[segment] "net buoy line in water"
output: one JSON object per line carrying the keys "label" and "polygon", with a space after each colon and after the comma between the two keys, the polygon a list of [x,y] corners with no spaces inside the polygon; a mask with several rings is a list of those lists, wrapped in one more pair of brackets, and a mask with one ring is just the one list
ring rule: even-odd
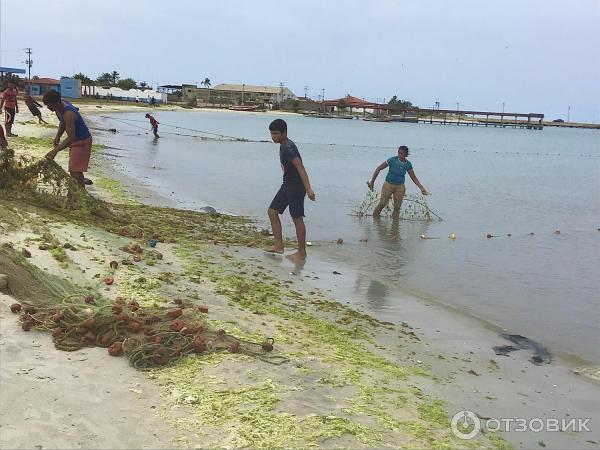
{"label": "net buoy line in water", "polygon": [[[193,132],[197,134],[188,134],[176,132],[161,131],[161,134],[168,134],[187,137],[198,138],[205,140],[228,141],[255,143],[270,143],[273,141],[267,140],[259,140],[221,134],[164,123],[160,123],[160,125],[177,129]],[[526,152],[501,152],[497,151],[493,152],[486,152],[475,149],[459,149],[427,147],[418,147],[414,146],[410,148],[417,150],[448,152],[477,153],[502,156],[509,155],[544,156],[564,156],[560,153]],[[295,141],[299,144],[304,145],[341,146],[356,148],[383,149],[395,150],[397,146],[375,145],[349,144],[333,143],[305,142]],[[112,116],[101,115],[100,117],[119,122],[139,129],[144,130],[144,134],[150,134],[147,128],[130,122],[144,123],[148,122],[144,120],[119,118]],[[600,158],[600,155],[586,154],[572,154],[566,156],[575,157],[579,157]],[[113,128],[106,129],[100,128],[94,128],[103,131],[118,132]],[[199,136],[198,134],[204,134],[214,137]]]}

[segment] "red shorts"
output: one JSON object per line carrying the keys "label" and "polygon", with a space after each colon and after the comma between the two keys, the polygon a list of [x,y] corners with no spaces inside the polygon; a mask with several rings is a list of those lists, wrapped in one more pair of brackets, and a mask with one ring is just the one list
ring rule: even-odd
{"label": "red shorts", "polygon": [[87,172],[92,148],[92,136],[86,139],[73,142],[70,147],[69,152],[68,172]]}

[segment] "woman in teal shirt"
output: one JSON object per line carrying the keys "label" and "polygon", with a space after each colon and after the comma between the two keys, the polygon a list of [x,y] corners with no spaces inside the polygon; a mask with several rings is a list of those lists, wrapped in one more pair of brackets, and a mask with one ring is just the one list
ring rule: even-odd
{"label": "woman in teal shirt", "polygon": [[394,204],[393,217],[398,217],[399,215],[404,195],[406,190],[405,185],[405,176],[406,172],[418,187],[423,195],[430,195],[427,191],[420,183],[414,172],[411,162],[406,159],[409,153],[408,147],[404,146],[399,146],[397,156],[392,156],[377,167],[374,172],[371,181],[366,183],[370,190],[374,191],[374,184],[379,172],[383,170],[387,167],[389,170],[382,188],[380,202],[373,212],[373,217],[379,217],[381,212],[386,206],[392,196]]}

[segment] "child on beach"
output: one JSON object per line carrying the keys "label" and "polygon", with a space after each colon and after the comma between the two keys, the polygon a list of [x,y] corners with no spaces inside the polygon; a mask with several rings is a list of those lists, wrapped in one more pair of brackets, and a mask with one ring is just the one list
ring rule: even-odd
{"label": "child on beach", "polygon": [[400,146],[398,149],[398,154],[389,158],[378,166],[374,172],[371,181],[366,183],[371,191],[373,191],[375,181],[380,171],[389,168],[389,170],[381,191],[380,202],[373,212],[373,217],[378,218],[382,211],[387,205],[392,195],[394,204],[393,215],[394,218],[399,217],[400,210],[405,193],[405,174],[408,173],[411,179],[421,191],[422,195],[430,195],[427,191],[421,184],[415,174],[411,162],[406,159],[409,153],[408,146]]}
{"label": "child on beach", "polygon": [[[69,155],[68,170],[70,174],[83,189],[85,186],[85,179],[83,173],[87,172],[92,148],[92,136],[77,108],[70,103],[62,100],[58,92],[53,90],[46,92],[43,98],[43,103],[47,106],[50,111],[55,112],[60,122],[58,130],[53,142],[54,147],[53,150],[47,153],[46,158],[53,161],[59,151],[69,148]],[[66,130],[67,137],[61,144],[60,139]]]}
{"label": "child on beach", "polygon": [[148,113],[144,116],[149,119],[151,126],[151,130],[152,130],[155,137],[155,138],[159,138],[160,137],[157,132],[159,123],[151,114]]}
{"label": "child on beach", "polygon": [[268,208],[268,213],[274,237],[274,245],[265,249],[267,252],[283,254],[284,249],[281,224],[279,215],[284,213],[285,209],[289,206],[289,210],[295,226],[298,245],[298,250],[287,258],[294,260],[304,260],[306,256],[306,230],[304,222],[304,199],[307,195],[311,201],[315,201],[315,194],[310,185],[309,179],[297,147],[287,136],[287,123],[281,119],[275,119],[269,126],[272,139],[275,143],[280,144],[279,155],[283,173],[283,183]]}
{"label": "child on beach", "polygon": [[41,105],[30,96],[29,92],[27,92],[25,97],[24,102],[30,111],[33,116],[38,118],[40,124],[43,123],[48,123],[43,120],[41,112],[38,108],[43,106]]}

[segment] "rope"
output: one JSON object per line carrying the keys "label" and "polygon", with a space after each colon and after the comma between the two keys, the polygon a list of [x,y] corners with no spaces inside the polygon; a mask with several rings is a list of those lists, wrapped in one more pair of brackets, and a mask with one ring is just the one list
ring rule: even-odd
{"label": "rope", "polygon": [[[168,124],[160,122],[161,126],[171,127],[177,129],[189,131],[200,134],[204,134],[217,137],[217,140],[225,140],[241,142],[255,142],[265,143],[270,141],[262,140],[254,140],[210,132],[207,131],[183,127],[176,125]],[[146,121],[135,119],[116,118],[111,116],[102,116],[100,117],[128,124],[127,123],[129,122],[146,123]],[[200,136],[174,132],[163,131],[160,133],[189,137],[200,137],[203,139],[211,139]],[[131,126],[146,130],[148,129],[134,124],[129,124]]]}

